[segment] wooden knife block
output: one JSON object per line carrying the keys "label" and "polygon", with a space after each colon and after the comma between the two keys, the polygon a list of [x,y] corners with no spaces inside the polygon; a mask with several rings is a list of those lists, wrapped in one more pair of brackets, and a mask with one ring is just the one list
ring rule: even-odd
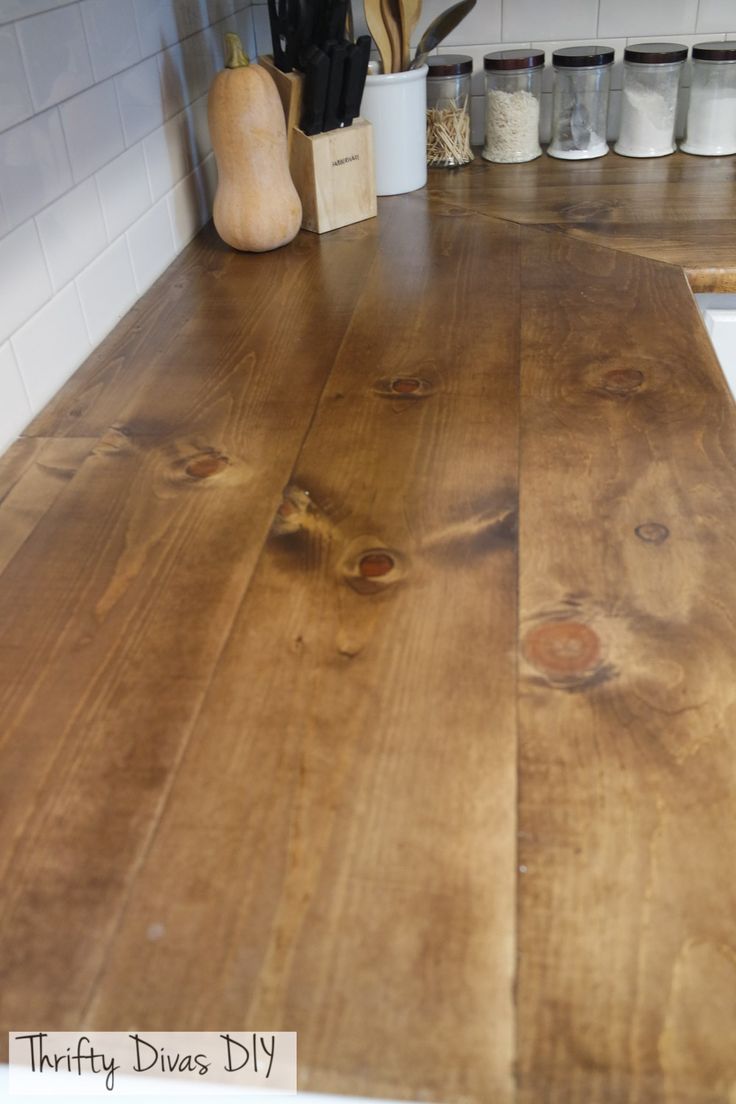
{"label": "wooden knife block", "polygon": [[258,61],[274,79],[283,104],[286,122],[291,175],[302,203],[303,212],[302,227],[320,234],[376,216],[377,208],[372,125],[362,118],[356,118],[352,125],[311,136],[306,135],[298,127],[302,108],[303,76],[299,73],[284,74],[276,68],[270,56],[262,56]]}

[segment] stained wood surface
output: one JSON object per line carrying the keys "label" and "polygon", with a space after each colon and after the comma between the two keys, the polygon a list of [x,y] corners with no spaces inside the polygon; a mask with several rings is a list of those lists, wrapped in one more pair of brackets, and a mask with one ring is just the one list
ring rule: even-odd
{"label": "stained wood surface", "polygon": [[493,216],[556,230],[585,241],[684,267],[697,291],[736,291],[736,158],[700,158],[678,152],[669,157],[639,160],[611,154],[591,161],[563,162],[546,156],[522,165],[501,165],[485,162],[479,155],[463,172],[430,171],[428,185],[429,194]]}
{"label": "stained wood surface", "polygon": [[[490,166],[431,176],[428,191],[382,201],[377,219],[259,257],[231,254],[206,230],[32,425],[0,465],[0,1028],[194,1029],[266,1027],[298,1030],[301,1088],[413,1100],[507,1104],[731,1104],[736,1086],[736,941],[732,867],[734,807],[735,410],[682,271],[728,283],[736,254],[703,255],[728,217],[732,163],[680,157],[660,161]],[[703,235],[687,229],[687,199],[700,188]],[[656,226],[682,231],[659,243]]]}
{"label": "stained wood surface", "polygon": [[736,1085],[736,897],[732,856],[736,850],[736,749],[732,738],[736,721],[734,539],[736,535],[736,440],[733,406],[681,274],[664,266],[585,246],[560,236],[532,234],[523,237],[521,370],[522,405],[520,549],[519,970],[517,982],[519,1100],[527,1104],[593,1104],[641,1100],[651,1104],[729,1101]]}
{"label": "stained wood surface", "polygon": [[[512,1099],[515,798],[516,749],[514,680],[517,416],[518,233],[488,220],[446,219],[429,223],[421,210],[417,217],[389,217],[383,224],[380,254],[338,356],[259,565],[228,641],[152,848],[108,955],[89,1013],[95,1024],[174,1022],[194,1030],[212,1023],[276,1023],[298,1030],[303,1088],[394,1097],[420,1091],[427,1099]],[[471,290],[484,278],[498,307],[498,321]],[[141,936],[155,922],[168,933],[159,943],[142,943]],[[489,251],[504,263],[488,283],[485,264]],[[423,265],[416,266],[413,242],[423,238]],[[422,1070],[420,1082],[407,1084],[407,1070]],[[387,349],[376,321],[395,337]],[[487,440],[493,439],[494,467],[487,464]],[[130,978],[131,954],[139,960],[138,976]],[[476,620],[479,594],[484,595],[484,618]]]}

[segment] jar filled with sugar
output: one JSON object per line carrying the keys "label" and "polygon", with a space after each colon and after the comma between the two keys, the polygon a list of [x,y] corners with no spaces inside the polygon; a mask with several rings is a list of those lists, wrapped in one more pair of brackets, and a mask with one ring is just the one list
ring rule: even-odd
{"label": "jar filled with sugar", "polygon": [[718,156],[736,154],[736,42],[717,41],[696,44],[692,50],[692,75],[685,138],[680,147],[686,153],[705,156]]}
{"label": "jar filled with sugar", "polygon": [[526,162],[541,156],[542,151],[539,140],[540,110],[542,79],[545,57],[544,51],[529,48],[502,50],[485,55],[484,64],[486,89],[485,106],[485,142],[482,155],[488,161],[500,163],[515,163]]}
{"label": "jar filled with sugar", "polygon": [[598,45],[583,45],[555,50],[552,57],[554,78],[552,135],[548,152],[551,157],[570,160],[598,158],[608,153],[607,125],[611,67],[614,60],[614,48]]}
{"label": "jar filled with sugar", "polygon": [[620,132],[614,148],[615,152],[624,156],[644,158],[670,155],[676,148],[674,137],[678,92],[682,68],[688,53],[687,47],[677,43],[644,43],[626,47],[624,54],[624,72]]}

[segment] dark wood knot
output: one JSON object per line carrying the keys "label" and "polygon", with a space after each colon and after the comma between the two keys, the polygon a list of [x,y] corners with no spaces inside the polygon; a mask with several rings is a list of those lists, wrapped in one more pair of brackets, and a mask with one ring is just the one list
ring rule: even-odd
{"label": "dark wood knot", "polygon": [[638,369],[628,368],[610,370],[605,373],[602,379],[602,386],[605,391],[617,395],[627,395],[641,388],[645,379],[644,373]]}
{"label": "dark wood knot", "polygon": [[394,586],[404,578],[406,573],[406,562],[402,554],[393,549],[383,548],[356,548],[354,544],[341,563],[341,573],[344,579],[351,588],[364,595],[373,594]]}
{"label": "dark wood knot", "polygon": [[657,545],[662,543],[668,539],[670,532],[666,526],[659,523],[650,522],[640,525],[635,528],[635,533],[638,538],[645,542]]}
{"label": "dark wood knot", "polygon": [[213,477],[227,468],[230,462],[227,456],[214,452],[207,452],[195,457],[186,464],[185,471],[187,475],[196,480],[201,480]]}
{"label": "dark wood knot", "polygon": [[417,376],[398,376],[394,377],[385,377],[378,380],[372,385],[375,393],[381,396],[396,399],[418,399],[426,397],[434,392],[434,386],[428,379]]}
{"label": "dark wood knot", "polygon": [[582,678],[597,667],[601,659],[601,642],[594,630],[584,623],[571,620],[546,622],[530,630],[524,639],[523,652],[528,661],[553,679]]}
{"label": "dark wood knot", "polygon": [[374,578],[383,577],[393,570],[395,562],[393,556],[386,552],[370,552],[361,556],[358,567],[360,575],[364,578]]}

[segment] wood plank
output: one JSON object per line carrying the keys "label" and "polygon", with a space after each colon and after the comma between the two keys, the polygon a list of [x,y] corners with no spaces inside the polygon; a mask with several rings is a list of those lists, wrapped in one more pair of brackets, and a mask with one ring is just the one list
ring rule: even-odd
{"label": "wood plank", "polygon": [[95,439],[67,439],[62,441],[22,438],[12,444],[0,461],[0,574],[73,476],[95,443]]}
{"label": "wood plank", "polygon": [[[682,266],[701,274],[697,290],[729,290],[736,282],[736,169],[733,158],[708,159],[705,165],[697,158],[678,153],[666,158],[639,160],[610,155],[593,161],[565,162],[546,157],[521,165],[492,165],[479,157],[461,172],[450,174],[438,169],[429,173],[428,192],[434,199],[526,225],[546,226],[600,245]],[[706,277],[714,269],[712,282]]]}
{"label": "wood plank", "polygon": [[[78,1026],[129,886],[149,840],[218,657],[225,641],[376,250],[374,240],[347,237],[330,254],[340,261],[339,273],[325,274],[320,252],[311,252],[300,266],[298,287],[290,275],[292,263],[286,250],[265,266],[270,296],[254,319],[245,311],[218,310],[215,288],[212,315],[198,314],[204,335],[193,324],[168,334],[170,376],[152,364],[147,382],[128,403],[118,427],[104,436],[0,577],[0,864],[3,878],[0,1009],[1,1023],[39,1022],[49,1029]],[[112,386],[118,396],[129,393],[115,380]]]}
{"label": "wood plank", "polygon": [[736,419],[734,406],[681,272],[553,235],[527,232],[523,237],[522,410],[520,555],[520,969],[518,981],[519,1099],[524,1104],[726,1104],[736,1084],[736,897],[733,856],[736,851],[736,679],[736,585],[733,568],[736,539]]}
{"label": "wood plank", "polygon": [[[264,317],[274,318],[274,303],[290,305],[289,298],[321,297],[327,325],[343,324],[355,297],[354,273],[342,290],[343,265],[351,266],[353,253],[367,263],[376,240],[376,228],[368,222],[322,239],[303,232],[289,246],[268,254],[239,254],[224,245],[209,225],[185,252],[76,373],[27,430],[28,436],[101,435],[134,412],[139,432],[159,434],[191,399],[180,393],[189,363],[198,355],[198,386],[204,386],[207,364],[230,355],[250,355],[237,345],[241,336],[257,328]],[[260,371],[260,365],[251,358],[250,371]],[[299,376],[300,364],[294,363],[293,369]],[[286,329],[281,348],[291,331]]]}
{"label": "wood plank", "polygon": [[381,250],[294,472],[291,485],[223,656],[156,835],[109,953],[84,1023],[100,1028],[123,1024],[194,1029],[222,1024],[298,1030],[301,1088],[417,1100],[512,1101],[515,837],[515,634],[518,303],[517,230],[481,218],[429,216],[422,197],[394,206],[381,220]]}

